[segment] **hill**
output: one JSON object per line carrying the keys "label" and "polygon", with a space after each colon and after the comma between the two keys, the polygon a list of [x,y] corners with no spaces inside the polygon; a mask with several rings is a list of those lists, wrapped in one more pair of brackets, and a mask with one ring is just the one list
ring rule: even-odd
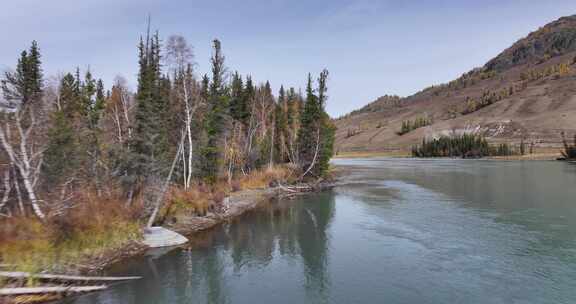
{"label": "hill", "polygon": [[336,136],[336,152],[377,152],[406,151],[426,137],[432,137],[453,132],[476,132],[484,134],[491,143],[509,142],[517,145],[522,141],[535,150],[557,150],[561,145],[563,131],[569,138],[576,134],[576,15],[562,18],[539,29],[520,40],[481,67],[468,72],[457,79],[446,84],[427,88],[409,97],[384,96],[371,103],[336,120],[338,130]]}

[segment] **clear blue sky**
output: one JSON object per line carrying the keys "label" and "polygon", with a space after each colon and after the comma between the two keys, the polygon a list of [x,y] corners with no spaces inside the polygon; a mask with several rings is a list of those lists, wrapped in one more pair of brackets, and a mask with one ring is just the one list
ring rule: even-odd
{"label": "clear blue sky", "polygon": [[171,34],[181,34],[194,46],[198,73],[209,72],[210,41],[217,36],[222,42],[229,69],[252,74],[256,81],[270,80],[276,90],[280,85],[304,87],[307,72],[318,74],[325,66],[330,72],[328,111],[333,117],[351,111],[385,94],[409,95],[427,86],[451,80],[474,67],[481,65],[520,38],[541,26],[562,16],[576,14],[576,0],[422,0],[418,1],[336,0],[319,1],[309,0],[247,0],[241,1],[155,0],[4,0],[0,10],[0,68],[13,67],[19,53],[34,39],[38,41],[42,50],[46,75],[71,71],[77,66],[90,69],[109,84],[116,75],[124,75],[134,88],[137,69],[137,43],[139,35],[145,31],[147,14],[152,13],[152,26],[165,38]]}

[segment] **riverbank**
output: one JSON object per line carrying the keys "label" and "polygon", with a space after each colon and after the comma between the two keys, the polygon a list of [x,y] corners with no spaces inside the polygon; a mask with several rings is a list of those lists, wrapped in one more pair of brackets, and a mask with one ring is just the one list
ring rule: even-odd
{"label": "riverbank", "polygon": [[[221,187],[208,194],[200,191],[189,197],[195,202],[183,200],[181,192],[175,191],[167,198],[161,213],[160,225],[185,235],[191,235],[197,232],[210,229],[278,198],[327,189],[333,185],[329,180],[306,184],[295,184],[289,173],[275,169],[268,170],[234,182],[230,187]],[[85,244],[75,244],[74,247],[60,245],[56,249],[51,243],[50,237],[29,241],[20,239],[10,246],[6,243],[0,245],[1,248],[10,248],[10,252],[3,250],[1,263],[4,269],[40,273],[50,273],[82,275],[100,275],[109,267],[126,259],[144,254],[148,248],[142,242],[142,224],[137,224],[138,228],[130,227],[130,233],[122,233],[122,237],[112,244],[103,238],[89,250],[81,250],[77,247]],[[0,298],[0,303],[41,303],[55,298],[45,297],[20,296]],[[36,282],[32,279],[21,281],[0,281],[0,287],[35,286]],[[102,233],[111,236],[117,234],[118,230],[109,230]],[[199,205],[208,208],[202,213],[199,209]],[[40,229],[40,223],[34,223],[35,229]],[[78,243],[75,238],[71,243]],[[24,225],[24,220],[18,226]],[[90,237],[90,241],[96,240]]]}

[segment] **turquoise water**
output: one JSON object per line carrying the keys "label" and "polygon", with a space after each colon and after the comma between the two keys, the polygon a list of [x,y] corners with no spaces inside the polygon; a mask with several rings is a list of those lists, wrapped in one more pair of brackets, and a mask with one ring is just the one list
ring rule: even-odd
{"label": "turquoise water", "polygon": [[337,160],[333,163],[347,173],[333,191],[275,203],[193,238],[191,246],[166,252],[151,252],[149,256],[134,259],[117,266],[110,274],[141,275],[145,279],[116,285],[103,292],[88,294],[61,302],[78,304],[105,303],[115,304],[182,303],[507,303],[576,303],[576,165],[559,162],[521,162],[462,160],[363,159],[357,160]]}

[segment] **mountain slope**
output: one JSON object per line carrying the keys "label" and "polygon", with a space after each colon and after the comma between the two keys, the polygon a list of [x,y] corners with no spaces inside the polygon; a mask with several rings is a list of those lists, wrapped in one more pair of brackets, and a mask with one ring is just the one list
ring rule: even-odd
{"label": "mountain slope", "polygon": [[[473,131],[485,134],[491,142],[509,142],[518,144],[522,141],[538,149],[550,148],[555,149],[561,145],[561,131],[571,137],[576,131],[576,15],[562,18],[543,27],[517,42],[480,68],[474,70],[447,84],[428,88],[410,97],[384,96],[362,108],[337,120],[336,152],[368,152],[406,150],[424,138],[457,131]],[[398,136],[403,124],[412,124],[416,121],[432,123]]]}

